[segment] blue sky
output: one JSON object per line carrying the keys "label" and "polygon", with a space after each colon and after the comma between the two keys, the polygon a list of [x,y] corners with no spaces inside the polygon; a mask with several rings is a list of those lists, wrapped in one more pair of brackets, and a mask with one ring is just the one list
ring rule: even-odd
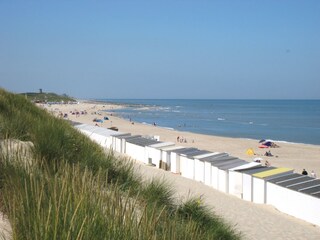
{"label": "blue sky", "polygon": [[0,87],[13,92],[34,92],[41,88],[46,92],[64,93],[79,98],[202,98],[225,99],[320,99],[320,0],[257,1],[207,1],[203,0],[185,1],[132,1],[29,1],[1,0],[0,5]]}

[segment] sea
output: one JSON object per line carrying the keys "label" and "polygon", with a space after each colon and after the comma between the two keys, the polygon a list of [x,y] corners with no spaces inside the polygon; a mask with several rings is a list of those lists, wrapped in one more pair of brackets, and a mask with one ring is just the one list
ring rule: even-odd
{"label": "sea", "polygon": [[214,100],[210,99],[206,100],[202,99],[95,99],[103,102],[123,105],[126,107],[116,110],[112,110],[114,114],[122,118],[136,122],[153,125],[160,127],[203,134],[239,138],[254,139],[258,140],[265,139],[282,142],[313,144],[320,145],[320,100]]}

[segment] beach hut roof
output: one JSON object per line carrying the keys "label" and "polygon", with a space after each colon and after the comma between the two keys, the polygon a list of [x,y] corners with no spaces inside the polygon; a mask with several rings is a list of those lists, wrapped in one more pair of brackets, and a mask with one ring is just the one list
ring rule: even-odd
{"label": "beach hut roof", "polygon": [[281,173],[281,175],[291,173],[293,172],[293,169],[289,168],[277,168],[273,169],[269,169],[265,171],[253,174],[254,177],[263,178],[263,179],[270,178],[275,176],[279,176]]}
{"label": "beach hut roof", "polygon": [[[313,194],[320,193],[320,186],[314,186],[300,190],[300,192],[307,194],[311,194],[311,195]],[[320,198],[320,195],[319,196]]]}
{"label": "beach hut roof", "polygon": [[218,153],[214,152],[210,152],[206,153],[194,156],[194,159],[196,159],[200,160],[207,157],[216,155]]}
{"label": "beach hut roof", "polygon": [[159,142],[157,143],[149,146],[155,148],[160,148],[158,149],[168,146],[173,146],[176,144],[172,142]]}
{"label": "beach hut roof", "polygon": [[185,149],[185,147],[181,146],[165,146],[160,149],[164,151],[170,152],[174,150],[183,149]]}
{"label": "beach hut roof", "polygon": [[171,151],[176,153],[179,154],[185,154],[189,153],[200,150],[196,148],[181,148],[183,149],[178,149]]}
{"label": "beach hut roof", "polygon": [[219,168],[222,166],[229,165],[239,161],[244,161],[239,159],[239,158],[234,158],[232,159],[220,161],[217,161],[211,162],[211,165]]}
{"label": "beach hut roof", "polygon": [[190,158],[192,157],[201,155],[210,153],[209,151],[203,150],[199,150],[191,152],[184,154],[183,153],[180,155],[184,155]]}
{"label": "beach hut roof", "polygon": [[320,192],[315,193],[309,194],[315,197],[320,198]]}
{"label": "beach hut roof", "polygon": [[284,176],[279,176],[275,178],[268,180],[270,182],[274,183],[286,181],[302,177],[303,175],[296,173],[291,173],[293,174],[289,174]]}
{"label": "beach hut roof", "polygon": [[201,161],[210,162],[216,161],[218,159],[225,157],[232,157],[227,153],[218,153],[217,151],[217,153],[211,156],[210,156],[200,159]]}
{"label": "beach hut roof", "polygon": [[294,190],[302,191],[300,190],[302,190],[320,186],[320,179],[315,179],[311,180],[311,181],[299,184],[292,186],[287,187]]}
{"label": "beach hut roof", "polygon": [[233,161],[229,163],[224,164],[226,165],[221,165],[219,168],[219,169],[224,170],[228,170],[235,167],[241,166],[247,164],[247,162],[243,160],[239,159],[240,160]]}
{"label": "beach hut roof", "polygon": [[132,136],[129,132],[128,134],[121,134],[116,136],[116,138],[121,139],[126,139],[129,138],[134,137],[136,136]]}
{"label": "beach hut roof", "polygon": [[140,146],[144,147],[147,146],[152,145],[157,143],[161,143],[158,141],[154,140],[141,137],[136,137],[138,138],[127,139],[127,142]]}
{"label": "beach hut roof", "polygon": [[102,136],[113,136],[125,134],[120,132],[119,132],[104,128],[90,125],[88,124],[82,124],[78,125],[75,125],[76,128],[80,130],[82,130],[93,133],[98,134]]}
{"label": "beach hut roof", "polygon": [[215,158],[209,160],[210,163],[211,161],[211,165],[218,164],[222,162],[233,161],[238,159],[238,158],[231,156],[223,156]]}
{"label": "beach hut roof", "polygon": [[292,186],[296,184],[298,184],[312,180],[313,178],[303,175],[301,175],[301,177],[296,178],[285,181],[277,182],[275,184],[285,187]]}
{"label": "beach hut roof", "polygon": [[238,170],[236,171],[241,172],[244,174],[253,175],[253,174],[269,170],[274,169],[276,168],[274,167],[268,167],[263,166],[256,168],[252,169]]}
{"label": "beach hut roof", "polygon": [[232,171],[241,170],[253,169],[256,168],[261,167],[261,163],[255,162],[247,162],[247,164],[242,165],[235,167],[231,169],[228,169]]}

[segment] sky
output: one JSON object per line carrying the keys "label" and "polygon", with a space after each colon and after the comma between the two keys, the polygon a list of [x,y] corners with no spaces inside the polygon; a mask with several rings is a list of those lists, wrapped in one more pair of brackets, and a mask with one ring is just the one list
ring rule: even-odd
{"label": "sky", "polygon": [[0,0],[0,87],[14,93],[43,91],[69,95],[77,98],[96,99],[124,98],[155,99],[320,99],[320,0],[251,0],[219,0],[175,0],[141,1],[137,0],[51,1]]}

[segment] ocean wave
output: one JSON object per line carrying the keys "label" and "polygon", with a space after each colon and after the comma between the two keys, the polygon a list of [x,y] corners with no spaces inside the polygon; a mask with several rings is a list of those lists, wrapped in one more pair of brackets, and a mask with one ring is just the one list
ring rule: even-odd
{"label": "ocean wave", "polygon": [[225,119],[223,118],[217,118],[218,121],[225,121]]}

